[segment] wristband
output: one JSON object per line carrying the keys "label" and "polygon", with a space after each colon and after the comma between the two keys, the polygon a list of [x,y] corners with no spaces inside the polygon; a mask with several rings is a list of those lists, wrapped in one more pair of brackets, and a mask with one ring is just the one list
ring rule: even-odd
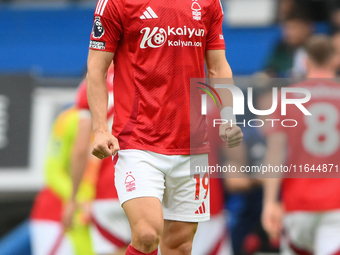
{"label": "wristband", "polygon": [[224,107],[221,111],[220,113],[221,119],[224,119],[228,121],[229,123],[232,122],[232,124],[236,124],[236,117],[233,113],[233,108],[231,107]]}

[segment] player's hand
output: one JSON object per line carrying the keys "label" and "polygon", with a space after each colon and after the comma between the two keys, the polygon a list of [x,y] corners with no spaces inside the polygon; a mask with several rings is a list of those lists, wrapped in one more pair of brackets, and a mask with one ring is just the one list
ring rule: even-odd
{"label": "player's hand", "polygon": [[273,203],[265,203],[263,208],[261,220],[262,220],[262,224],[264,229],[268,234],[270,239],[272,240],[276,240],[280,237],[282,229],[282,225],[283,213],[284,213],[283,208],[281,203],[277,202]]}
{"label": "player's hand", "polygon": [[119,147],[118,140],[108,131],[104,132],[102,132],[95,134],[95,139],[93,145],[92,154],[100,159],[103,159],[108,157],[113,156],[118,152],[120,148]]}
{"label": "player's hand", "polygon": [[231,148],[238,146],[242,142],[243,136],[243,134],[240,127],[239,127],[235,124],[232,125],[232,126],[228,123],[226,124],[221,124],[219,128],[219,134],[222,140],[226,142],[227,142],[228,147]]}
{"label": "player's hand", "polygon": [[62,216],[62,224],[65,230],[70,229],[72,229],[73,225],[73,222],[74,214],[77,208],[77,203],[74,201],[70,201],[66,203],[63,209]]}

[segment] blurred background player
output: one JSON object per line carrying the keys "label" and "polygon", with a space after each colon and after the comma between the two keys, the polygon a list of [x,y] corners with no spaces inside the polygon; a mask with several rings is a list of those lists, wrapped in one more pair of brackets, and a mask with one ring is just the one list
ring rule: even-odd
{"label": "blurred background player", "polygon": [[[293,105],[288,105],[286,119],[297,119],[298,125],[293,128],[284,128],[280,124],[268,129],[268,151],[264,164],[275,166],[283,164],[300,166],[305,167],[306,163],[311,170],[307,172],[290,174],[282,180],[282,204],[278,201],[281,178],[264,179],[264,206],[262,216],[263,226],[272,238],[278,238],[283,230],[283,235],[281,245],[281,254],[340,254],[340,199],[338,195],[340,191],[340,180],[337,175],[335,166],[339,165],[340,141],[340,113],[340,85],[333,80],[336,74],[335,50],[330,39],[325,36],[314,36],[306,43],[306,51],[308,56],[306,60],[307,74],[307,80],[294,86],[308,89],[311,93],[311,100],[304,105],[312,115],[306,116]],[[298,98],[297,94],[290,94],[289,98]],[[280,118],[278,110],[272,118]],[[328,164],[334,165],[331,173]],[[285,211],[283,223],[282,224],[283,210]]]}
{"label": "blurred background player", "polygon": [[[119,203],[116,189],[114,185],[114,168],[111,157],[101,160],[96,187],[95,198],[91,206],[91,213],[92,219],[91,234],[94,250],[97,255],[114,255],[125,254],[126,247],[130,242],[131,236],[129,224],[124,212]],[[86,134],[91,134],[92,126],[91,116],[87,100],[86,84],[85,79],[79,87],[76,102],[76,106],[84,115],[88,116],[87,123],[81,126],[79,133]],[[84,173],[80,167],[79,169],[73,172],[73,183],[74,187],[71,200],[68,207],[68,211],[65,212],[65,223],[68,228],[73,224],[70,222],[75,206],[75,196],[81,179]],[[113,65],[108,69],[107,82],[107,88],[109,93],[108,110],[107,118],[110,126],[113,120],[113,109],[114,105],[113,98],[113,80],[114,74]],[[75,157],[80,165],[88,156],[84,153],[89,150],[89,145],[79,148]]]}
{"label": "blurred background player", "polygon": [[85,174],[81,182],[79,190],[74,199],[75,203],[74,207],[76,212],[73,218],[73,228],[65,230],[62,224],[62,212],[66,202],[70,199],[72,192],[72,184],[71,173],[74,166],[71,155],[76,147],[78,132],[78,127],[83,118],[80,111],[72,107],[64,111],[58,116],[53,125],[48,146],[45,167],[45,171],[46,187],[38,194],[31,213],[30,222],[32,250],[32,255],[94,255],[89,234],[89,223],[90,219],[89,204],[94,197],[96,176],[99,164],[99,160],[89,155],[89,151],[90,139],[85,140],[88,156],[80,166],[84,168]]}
{"label": "blurred background player", "polygon": [[[226,207],[228,211],[228,225],[232,241],[233,249],[235,255],[252,254],[256,252],[269,252],[273,253],[278,251],[278,243],[270,242],[267,235],[261,225],[262,199],[262,183],[260,179],[261,175],[255,172],[244,173],[239,172],[225,174],[225,184],[228,194],[227,196]],[[225,151],[227,158],[225,165],[236,166],[236,169],[240,169],[245,166],[260,166],[263,162],[264,157],[267,149],[266,144],[265,130],[268,124],[265,120],[269,116],[255,116],[249,119],[257,119],[262,120],[265,124],[261,127],[251,127],[249,126],[241,127],[244,135],[243,140],[240,146],[230,150]],[[266,110],[271,107],[272,99],[272,87],[270,83],[270,79],[264,77],[259,79],[254,79],[257,83],[254,87],[255,108],[259,110]]]}

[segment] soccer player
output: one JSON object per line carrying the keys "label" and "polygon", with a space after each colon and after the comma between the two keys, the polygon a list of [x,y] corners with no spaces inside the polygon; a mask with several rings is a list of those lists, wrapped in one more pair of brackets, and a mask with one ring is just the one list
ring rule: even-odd
{"label": "soccer player", "polygon": [[[119,154],[115,168],[115,182],[120,202],[129,220],[132,232],[132,240],[125,254],[157,254],[159,243],[162,255],[191,254],[192,242],[198,223],[209,219],[209,196],[206,196],[206,191],[196,179],[190,175],[190,164],[208,166],[208,144],[205,139],[205,121],[200,112],[200,107],[190,109],[190,82],[190,78],[205,78],[204,58],[206,59],[208,78],[232,78],[232,73],[224,52],[225,47],[222,32],[223,14],[219,0],[181,2],[160,0],[148,1],[99,0],[96,7],[88,57],[87,92],[93,123],[95,138],[93,146],[93,154],[99,158],[104,158]],[[113,58],[115,67],[114,88],[115,101],[112,135],[106,123],[107,105],[106,72]],[[232,147],[236,146],[242,141],[242,132],[236,125],[225,124],[220,126],[221,137]],[[232,120],[232,94],[227,90],[219,89],[222,104],[218,104],[223,119]],[[190,129],[190,110],[196,113],[196,129]],[[191,146],[190,131],[197,133],[195,147]],[[194,213],[201,207],[202,212],[198,214]],[[202,96],[197,92],[196,98]]]}
{"label": "soccer player", "polygon": [[[91,242],[89,234],[89,214],[88,205],[93,198],[95,181],[98,168],[98,160],[94,157],[88,157],[82,166],[87,170],[81,183],[75,199],[76,215],[75,213],[73,228],[66,231],[63,227],[62,222],[62,212],[66,202],[70,198],[72,191],[71,170],[73,165],[70,159],[75,145],[79,123],[81,122],[82,116],[80,112],[72,107],[62,112],[54,122],[49,141],[47,152],[45,167],[45,173],[46,185],[36,198],[31,214],[30,221],[30,226],[32,249],[32,255],[93,255]],[[91,141],[87,139],[87,153],[90,154],[89,145]]]}
{"label": "soccer player", "polygon": [[[91,236],[94,250],[97,255],[113,255],[125,254],[126,248],[131,239],[131,235],[129,223],[124,212],[119,203],[117,192],[114,186],[114,168],[111,157],[102,160],[99,171],[96,186],[95,198],[92,202],[91,207],[92,224],[91,229]],[[86,87],[86,83],[84,80],[80,85],[77,93],[76,104],[77,109],[86,117],[79,126],[78,134],[80,142],[88,140],[91,133],[91,116],[87,99]],[[64,220],[65,226],[69,228],[73,225],[71,221],[76,202],[75,199],[80,181],[84,173],[83,168],[78,168],[73,170],[73,191],[71,199],[65,211]],[[109,95],[108,106],[108,111],[107,118],[109,123],[112,123],[113,115],[113,80],[114,74],[113,65],[108,69],[107,82],[107,87]],[[74,151],[73,156],[76,165],[81,165],[84,160],[86,160],[89,147],[80,144]]]}
{"label": "soccer player", "polygon": [[[264,180],[264,207],[262,215],[262,222],[265,229],[272,238],[278,238],[283,228],[283,235],[281,244],[282,254],[339,254],[340,250],[339,238],[340,234],[340,179],[337,178],[336,165],[339,165],[340,141],[339,136],[340,86],[331,79],[335,77],[336,67],[334,61],[335,51],[329,38],[324,36],[314,36],[307,42],[306,51],[308,55],[306,62],[308,72],[307,80],[294,86],[308,89],[311,93],[311,100],[302,105],[313,115],[305,115],[293,105],[287,105],[287,119],[295,119],[299,124],[295,127],[287,128],[277,125],[269,131],[267,142],[268,148],[265,163],[273,166],[277,166],[285,163],[285,156],[287,147],[287,165],[297,166],[296,174],[291,174],[287,177],[306,177],[304,178],[276,178]],[[278,201],[279,191],[282,179],[282,199],[283,205]],[[298,98],[300,94],[291,94],[289,98]],[[329,164],[334,164],[331,173]],[[285,212],[284,219],[282,224],[283,208]],[[300,174],[300,165],[304,171]],[[305,171],[306,165],[311,171]],[[321,178],[306,178],[315,176]]]}

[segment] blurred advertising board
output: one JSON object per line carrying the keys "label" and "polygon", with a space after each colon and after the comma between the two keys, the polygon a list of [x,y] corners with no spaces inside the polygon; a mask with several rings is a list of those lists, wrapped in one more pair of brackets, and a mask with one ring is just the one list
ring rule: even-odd
{"label": "blurred advertising board", "polygon": [[76,88],[58,86],[58,81],[52,83],[53,86],[46,86],[28,75],[24,76],[19,75],[13,76],[0,76],[0,192],[35,191],[39,190],[44,184],[44,161],[46,149],[46,145],[50,134],[50,129],[54,119],[63,108],[73,103],[75,98]]}

